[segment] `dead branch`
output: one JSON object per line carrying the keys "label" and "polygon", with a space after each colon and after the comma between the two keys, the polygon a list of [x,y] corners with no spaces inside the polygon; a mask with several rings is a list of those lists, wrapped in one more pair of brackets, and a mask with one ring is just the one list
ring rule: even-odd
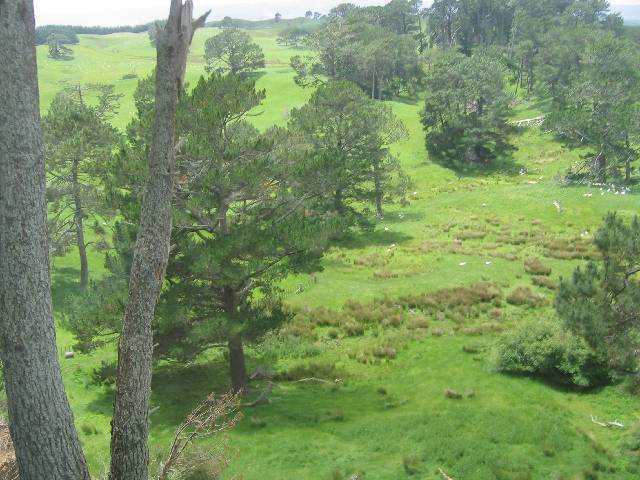
{"label": "dead branch", "polygon": [[339,384],[343,383],[343,380],[338,378],[332,381],[324,379],[313,377],[309,377],[311,378],[305,378],[301,379],[291,382],[292,384],[299,383],[311,383],[316,382],[314,383],[335,384]]}
{"label": "dead branch", "polygon": [[440,468],[438,469],[440,474],[444,480],[453,480],[453,478],[448,475],[447,474],[442,468]]}
{"label": "dead branch", "polygon": [[273,390],[274,385],[273,382],[269,381],[266,387],[254,401],[249,403],[243,403],[242,406],[250,408],[265,404],[271,403],[270,396]]}
{"label": "dead branch", "polygon": [[223,467],[228,466],[228,460],[225,454],[228,446],[225,439],[221,435],[235,426],[242,416],[238,411],[240,404],[240,395],[229,393],[217,398],[212,394],[192,411],[177,429],[166,461],[161,464],[158,480],[167,480],[171,473],[186,467],[180,463],[184,460],[184,453],[192,445],[195,440],[212,437],[220,437],[217,446],[212,449],[211,459],[215,458],[216,462]]}
{"label": "dead branch", "polygon": [[620,428],[624,428],[624,424],[618,420],[615,420],[607,422],[602,422],[592,415],[591,416],[591,422],[604,428],[614,428],[612,427]]}

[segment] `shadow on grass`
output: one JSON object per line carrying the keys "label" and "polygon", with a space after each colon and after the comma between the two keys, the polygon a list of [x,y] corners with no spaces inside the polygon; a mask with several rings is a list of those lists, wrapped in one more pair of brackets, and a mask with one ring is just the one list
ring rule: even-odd
{"label": "shadow on grass", "polygon": [[487,163],[481,164],[466,163],[455,160],[450,155],[436,154],[430,151],[429,159],[442,167],[450,170],[454,172],[458,178],[485,177],[490,177],[498,174],[516,177],[524,167],[524,165],[516,161],[513,155],[517,149],[513,146],[513,150],[502,153],[495,158]]}
{"label": "shadow on grass", "polygon": [[80,293],[79,279],[79,269],[68,267],[57,267],[52,269],[51,281],[52,285],[52,292],[53,306],[55,311],[65,311],[65,305],[69,297],[77,295]]}
{"label": "shadow on grass", "polygon": [[399,244],[413,239],[413,236],[398,232],[386,232],[383,230],[377,230],[375,231],[361,231],[353,232],[346,236],[336,241],[334,245],[347,249],[361,249],[370,246],[387,246],[391,244]]}
{"label": "shadow on grass", "polygon": [[601,384],[590,387],[582,387],[568,383],[560,378],[548,378],[541,375],[521,373],[500,372],[501,375],[512,378],[524,378],[542,384],[550,389],[560,393],[576,393],[584,395],[596,395],[602,392],[605,388],[622,383],[622,381],[612,382],[605,384]]}

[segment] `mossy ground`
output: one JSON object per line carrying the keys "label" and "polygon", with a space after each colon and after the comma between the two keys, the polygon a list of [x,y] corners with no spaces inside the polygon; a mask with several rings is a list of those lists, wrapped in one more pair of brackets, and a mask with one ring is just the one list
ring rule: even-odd
{"label": "mossy ground", "polygon": [[[401,99],[391,104],[410,130],[410,138],[394,148],[413,181],[409,205],[391,205],[373,232],[360,233],[332,248],[314,282],[307,276],[290,278],[284,284],[289,305],[298,310],[310,309],[303,332],[277,343],[283,356],[275,361],[265,348],[249,351],[251,367],[266,364],[280,372],[302,371],[336,375],[344,381],[334,386],[279,382],[271,405],[245,410],[245,419],[230,436],[237,455],[228,474],[248,479],[342,479],[360,471],[366,479],[439,478],[438,467],[457,480],[580,479],[631,479],[640,476],[640,459],[633,447],[640,419],[639,401],[617,385],[590,392],[568,391],[533,379],[504,376],[492,370],[489,356],[496,334],[523,320],[553,314],[551,289],[534,285],[523,264],[527,258],[538,258],[552,269],[550,279],[568,275],[582,260],[569,254],[578,250],[589,256],[588,240],[608,211],[616,210],[625,218],[640,212],[638,192],[621,195],[593,188],[560,186],[555,179],[579,158],[580,152],[570,151],[539,129],[524,130],[512,138],[519,150],[489,171],[456,172],[428,160],[418,114],[422,103],[417,99]],[[56,61],[46,58],[46,46],[38,49],[43,113],[54,95],[66,83],[113,83],[125,96],[114,124],[122,129],[133,114],[132,94],[137,81],[121,79],[129,72],[145,77],[154,66],[154,53],[145,34],[118,34],[107,36],[81,36],[72,61]],[[226,386],[226,366],[221,352],[212,352],[191,365],[161,364],[155,372],[153,404],[160,407],[152,416],[151,439],[154,461],[162,458],[175,427],[201,398]],[[114,347],[62,361],[65,382],[92,471],[97,475],[107,469],[112,389],[91,384],[91,372],[103,362],[116,359]],[[267,89],[267,99],[252,119],[259,128],[285,123],[289,109],[303,104],[312,92],[296,87],[288,60],[296,52],[276,45],[274,30],[250,31],[266,52],[267,68],[256,76],[258,87]],[[501,300],[490,306],[421,311],[422,320],[411,319],[399,298],[487,282],[499,288]],[[354,300],[373,310],[371,300],[385,297],[405,310],[398,322],[376,322],[359,329],[346,322],[330,326],[314,324],[318,306],[340,313],[345,301]],[[76,255],[54,259],[53,275],[56,316],[64,315],[64,298],[76,292],[78,272]],[[187,76],[192,85],[204,70],[203,43],[215,31],[206,28],[196,34]],[[541,307],[509,305],[505,299],[516,287],[528,287],[548,300]],[[529,118],[540,114],[545,102],[528,101],[518,106],[513,118]],[[590,422],[590,416],[624,421],[625,430],[604,429]],[[92,274],[99,277],[103,268],[101,253],[90,251]],[[68,332],[57,329],[61,353],[74,343]],[[445,397],[446,388],[461,392],[463,399]],[[300,283],[305,285],[303,293],[294,293]]]}

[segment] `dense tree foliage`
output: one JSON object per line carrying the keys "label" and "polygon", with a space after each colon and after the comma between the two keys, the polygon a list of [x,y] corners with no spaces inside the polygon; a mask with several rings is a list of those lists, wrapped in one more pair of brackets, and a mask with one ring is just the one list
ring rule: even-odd
{"label": "dense tree foliage", "polygon": [[620,29],[622,22],[620,16],[609,12],[609,3],[604,0],[542,0],[538,1],[518,0],[507,2],[500,0],[437,0],[426,10],[431,44],[443,48],[460,47],[467,55],[475,48],[480,46],[518,44],[522,42],[534,42],[534,46],[522,44],[519,48],[534,47],[541,34],[554,27],[571,28],[588,26],[597,28]]}
{"label": "dense tree foliage", "polygon": [[58,33],[52,33],[47,37],[48,53],[49,57],[56,60],[60,60],[67,59],[71,58],[73,54],[73,50],[65,45],[72,43],[66,35]]}
{"label": "dense tree foliage", "polygon": [[601,356],[608,359],[611,365],[619,371],[624,371],[637,367],[637,350],[640,344],[640,218],[636,216],[630,222],[626,222],[616,214],[610,214],[594,238],[594,243],[603,257],[599,262],[591,262],[585,267],[576,269],[572,277],[562,282],[556,300],[556,308],[559,315],[570,329],[585,340]]}
{"label": "dense tree foliage", "polygon": [[99,220],[100,216],[99,193],[100,185],[96,183],[96,178],[107,163],[118,137],[118,132],[106,122],[114,112],[119,96],[114,98],[113,86],[93,86],[93,90],[98,89],[100,94],[97,106],[87,105],[84,96],[87,92],[79,85],[63,91],[55,97],[43,121],[43,131],[47,171],[50,178],[47,189],[49,204],[49,229],[54,255],[66,255],[70,246],[77,246],[80,258],[80,286],[86,289],[89,279],[89,270],[87,256],[88,241],[85,236],[86,222],[93,218],[93,232],[101,237],[106,232]]}
{"label": "dense tree foliage", "polygon": [[169,271],[172,284],[167,296],[180,314],[173,316],[167,326],[173,333],[177,328],[181,335],[166,335],[197,343],[198,349],[215,342],[228,342],[232,385],[235,390],[244,389],[246,376],[242,347],[243,339],[252,339],[278,324],[284,317],[279,304],[277,281],[294,272],[309,272],[319,268],[318,260],[336,228],[336,215],[309,207],[313,194],[301,185],[300,173],[307,169],[305,157],[295,154],[286,130],[274,128],[262,134],[243,118],[264,99],[264,92],[256,91],[253,82],[242,82],[236,75],[214,76],[200,81],[188,98],[183,113],[186,146],[181,154],[181,172],[176,211],[175,251]]}
{"label": "dense tree foliage", "polygon": [[[178,129],[185,142],[178,156],[178,181],[174,209],[173,245],[168,270],[169,287],[164,292],[155,324],[156,356],[186,360],[219,343],[228,343],[233,386],[239,390],[245,383],[242,343],[256,338],[288,317],[280,305],[278,281],[295,272],[311,272],[320,268],[318,262],[329,240],[345,230],[354,218],[358,202],[372,202],[381,216],[384,202],[395,194],[402,194],[407,181],[388,145],[406,136],[405,129],[386,106],[371,100],[354,84],[336,82],[321,88],[306,106],[292,112],[289,129],[273,128],[261,134],[245,120],[247,113],[261,103],[265,92],[255,90],[254,84],[231,74],[201,79],[193,92],[185,97],[180,108]],[[85,298],[79,299],[65,321],[84,348],[93,348],[117,332],[139,211],[140,183],[144,177],[144,158],[149,140],[148,130],[153,109],[153,82],[148,79],[141,81],[135,96],[139,114],[128,128],[129,144],[114,157],[103,181],[108,202],[118,208],[122,220],[117,221],[113,241],[117,254],[108,254],[106,263],[112,275],[94,284]]]}
{"label": "dense tree foliage", "polygon": [[265,57],[260,46],[252,41],[250,35],[243,31],[235,28],[224,29],[220,34],[208,39],[205,44],[205,57],[207,64],[207,71],[220,73],[227,72],[236,75],[245,75],[261,68],[265,68]]}
{"label": "dense tree foliage", "polygon": [[309,30],[301,27],[288,27],[281,31],[277,39],[277,43],[281,45],[295,48],[299,48],[303,45],[306,38],[309,34]]}
{"label": "dense tree foliage", "polygon": [[350,201],[374,201],[378,215],[383,216],[383,202],[385,195],[401,194],[406,181],[396,160],[389,152],[389,145],[406,137],[406,129],[387,106],[369,99],[355,84],[347,82],[331,82],[317,89],[307,105],[291,112],[290,128],[304,136],[306,143],[310,146],[315,165],[312,172],[307,176],[305,188],[324,200],[325,208],[332,208],[341,213],[347,211]]}
{"label": "dense tree foliage", "polygon": [[141,33],[147,31],[151,24],[143,24],[145,25],[108,27],[95,26],[91,27],[83,26],[61,25],[52,25],[38,26],[36,29],[36,45],[45,45],[50,34],[54,33],[63,35],[68,41],[68,43],[75,44],[79,43],[78,35],[82,34],[91,35],[107,35],[115,33]]}
{"label": "dense tree foliage", "polygon": [[[290,63],[296,72],[295,82],[302,86],[317,86],[328,80],[347,80],[357,84],[374,98],[380,99],[402,93],[414,94],[420,85],[422,77],[422,67],[418,55],[418,43],[414,34],[421,20],[415,8],[411,9],[408,1],[403,1],[393,3],[398,8],[389,11],[384,7],[375,7],[359,8],[349,4],[343,4],[336,7],[330,12],[328,21],[320,28],[308,37],[308,45],[316,54],[303,56],[293,56]],[[401,9],[398,5],[406,5],[407,9]]]}
{"label": "dense tree foliage", "polygon": [[508,97],[505,93],[504,82],[504,71],[499,62],[490,56],[480,53],[468,57],[452,50],[436,56],[427,74],[426,85],[427,90],[424,110],[422,114],[422,122],[427,134],[427,147],[430,153],[453,165],[485,165],[500,154],[509,151],[511,147],[507,141],[508,126],[507,119],[510,110]]}
{"label": "dense tree foliage", "polygon": [[541,56],[548,61],[542,69],[540,75],[545,84],[552,99],[552,110],[546,123],[567,141],[576,145],[587,145],[590,150],[583,165],[569,174],[571,179],[596,180],[601,183],[623,179],[627,183],[631,182],[633,165],[638,157],[637,145],[640,138],[640,56],[636,47],[631,42],[619,38],[607,31],[581,29],[557,35],[563,45],[549,46]]}

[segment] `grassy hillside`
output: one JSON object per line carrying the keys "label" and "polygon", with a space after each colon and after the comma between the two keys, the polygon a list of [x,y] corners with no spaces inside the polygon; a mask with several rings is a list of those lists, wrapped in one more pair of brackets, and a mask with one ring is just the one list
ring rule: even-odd
{"label": "grassy hillside", "polygon": [[[227,476],[240,475],[245,479],[344,479],[360,471],[366,479],[440,478],[439,467],[457,480],[596,479],[633,479],[640,474],[637,433],[640,423],[639,402],[619,385],[585,393],[562,389],[533,379],[503,376],[491,368],[491,348],[499,333],[523,321],[553,315],[551,290],[535,286],[524,268],[525,258],[538,257],[552,268],[552,279],[568,275],[581,260],[563,260],[578,248],[585,248],[605,213],[614,209],[627,218],[640,210],[639,192],[621,194],[595,188],[561,187],[554,178],[580,157],[537,129],[523,131],[513,139],[519,150],[490,172],[459,174],[428,160],[418,115],[420,100],[401,99],[392,105],[409,129],[411,137],[394,148],[414,183],[409,205],[391,205],[373,233],[356,233],[352,239],[331,249],[324,263],[325,269],[313,279],[303,276],[286,280],[287,303],[301,311],[292,336],[272,339],[250,352],[250,366],[272,368],[285,377],[316,376],[342,380],[333,386],[278,381],[272,404],[245,410],[245,419],[231,435],[232,446],[239,451]],[[113,83],[125,96],[114,124],[122,129],[133,114],[132,94],[137,81],[121,79],[126,74],[148,75],[154,64],[154,53],[145,34],[119,34],[107,36],[81,36],[72,61],[48,60],[44,46],[38,49],[43,112],[64,83]],[[155,374],[153,404],[161,408],[152,416],[152,444],[154,459],[161,459],[174,428],[199,399],[226,386],[226,367],[222,353],[212,352],[191,365],[161,364]],[[112,389],[93,385],[92,372],[104,361],[115,360],[113,347],[63,362],[65,381],[93,473],[100,474],[107,466]],[[288,59],[295,52],[276,45],[274,30],[254,30],[250,33],[266,52],[267,69],[258,76],[258,87],[267,89],[267,99],[253,119],[259,129],[286,122],[288,110],[304,103],[312,92],[296,87]],[[492,302],[476,301],[463,309],[451,305],[438,312],[396,317],[389,309],[407,305],[402,296],[432,293],[445,288],[475,285],[484,282],[498,290]],[[73,254],[55,261],[53,276],[56,315],[64,315],[64,297],[76,290],[77,260]],[[332,324],[350,299],[373,318],[384,312],[382,320],[366,325],[363,335],[352,336],[339,324]],[[187,75],[192,84],[203,72],[203,43],[216,30],[204,28],[195,37]],[[512,306],[504,298],[517,286],[526,286],[544,297],[547,304],[537,307]],[[516,110],[517,119],[538,115],[542,106],[524,101]],[[619,419],[627,426],[617,431],[592,424],[590,415],[606,420]],[[61,351],[74,344],[70,334],[59,328],[58,337]],[[92,275],[99,275],[102,267],[100,254],[91,252]],[[447,398],[445,389],[456,389],[464,398]],[[372,299],[386,297],[385,304],[371,305]],[[301,283],[305,291],[293,294]]]}

